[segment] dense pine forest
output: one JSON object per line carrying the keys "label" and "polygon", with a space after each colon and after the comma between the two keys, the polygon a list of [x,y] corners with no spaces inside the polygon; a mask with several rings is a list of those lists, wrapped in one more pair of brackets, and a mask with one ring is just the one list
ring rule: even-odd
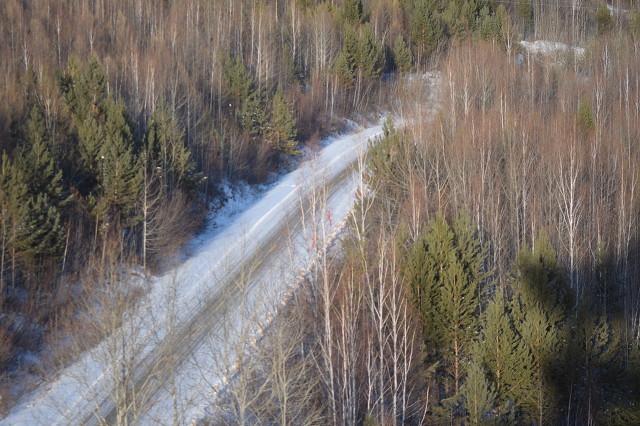
{"label": "dense pine forest", "polygon": [[[402,116],[402,126],[389,121],[361,164],[362,188],[338,247],[323,247],[307,280],[255,348],[209,414],[211,424],[503,424],[640,425],[640,241],[638,185],[640,156],[640,6],[637,1],[561,0],[71,0],[4,0],[0,5],[0,315],[0,415],[28,388],[23,377],[47,377],[72,358],[63,342],[72,334],[93,343],[103,336],[79,324],[80,314],[99,292],[109,291],[132,270],[144,275],[163,272],[178,249],[204,225],[210,201],[221,198],[223,182],[262,183],[293,164],[322,137],[341,128],[344,121],[389,111]],[[537,54],[521,45],[522,40],[560,41],[565,48]],[[424,75],[436,75],[437,83],[425,94]]]}

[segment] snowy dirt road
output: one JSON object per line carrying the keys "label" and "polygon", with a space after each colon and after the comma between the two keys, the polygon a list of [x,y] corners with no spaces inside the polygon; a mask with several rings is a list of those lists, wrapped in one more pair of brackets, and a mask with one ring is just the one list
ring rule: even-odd
{"label": "snowy dirt road", "polygon": [[[0,425],[150,424],[190,424],[204,415],[215,399],[217,392],[232,379],[241,355],[257,342],[262,332],[308,271],[318,251],[329,244],[344,226],[362,182],[356,164],[372,139],[382,134],[384,126],[380,123],[325,141],[324,148],[294,171],[280,178],[276,184],[216,233],[199,237],[190,257],[177,267],[149,283],[149,291],[107,338],[63,370],[54,378],[20,400]],[[425,74],[415,81],[419,89],[428,91],[427,114],[433,113],[439,90],[439,75]]]}
{"label": "snowy dirt road", "polygon": [[[42,386],[18,404],[0,424],[5,425],[37,425],[118,423],[123,413],[133,413],[133,422],[143,424],[172,423],[179,414],[179,422],[184,424],[200,416],[211,400],[218,386],[224,383],[233,368],[220,362],[220,354],[231,352],[238,339],[247,337],[245,324],[249,318],[266,323],[300,278],[320,242],[315,231],[322,227],[325,241],[341,227],[353,204],[357,181],[353,166],[370,139],[382,134],[382,125],[376,125],[332,140],[312,159],[284,177],[259,200],[241,214],[224,230],[196,249],[192,257],[174,270],[155,280],[149,293],[120,330],[61,372],[55,380]],[[318,202],[322,197],[326,200],[320,212]],[[259,326],[252,332],[254,341],[259,333]],[[217,362],[211,362],[211,354],[216,352]]]}

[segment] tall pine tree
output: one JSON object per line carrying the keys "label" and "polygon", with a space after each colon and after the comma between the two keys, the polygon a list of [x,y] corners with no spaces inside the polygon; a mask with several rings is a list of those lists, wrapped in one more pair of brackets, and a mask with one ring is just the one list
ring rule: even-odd
{"label": "tall pine tree", "polygon": [[513,418],[518,408],[513,406],[518,404],[531,394],[531,386],[533,374],[533,362],[531,354],[528,348],[516,331],[513,320],[502,290],[498,289],[484,312],[483,321],[483,333],[481,337],[481,355],[491,380],[495,386],[498,415],[503,418]]}
{"label": "tall pine tree", "polygon": [[184,132],[166,106],[162,105],[152,114],[145,138],[146,167],[159,171],[165,192],[170,192],[177,188],[189,191],[194,189],[196,183],[195,166],[192,159],[190,150],[186,147],[184,139]]}
{"label": "tall pine tree", "polygon": [[120,224],[126,226],[130,224],[131,214],[134,209],[141,186],[142,176],[141,170],[133,150],[133,141],[130,129],[126,119],[123,105],[109,100],[107,104],[105,130],[106,138],[100,150],[99,196],[95,214],[104,221],[116,220]]}
{"label": "tall pine tree", "polygon": [[481,356],[477,355],[472,357],[466,368],[466,380],[462,388],[461,392],[467,413],[467,418],[470,425],[478,425],[489,424],[492,420],[496,397],[496,393],[491,382],[488,379],[483,366],[480,360]]}
{"label": "tall pine tree", "polygon": [[275,150],[286,155],[294,155],[299,153],[297,146],[296,136],[297,136],[295,119],[288,104],[285,99],[281,91],[277,91],[272,100],[271,117],[267,137],[270,143]]}

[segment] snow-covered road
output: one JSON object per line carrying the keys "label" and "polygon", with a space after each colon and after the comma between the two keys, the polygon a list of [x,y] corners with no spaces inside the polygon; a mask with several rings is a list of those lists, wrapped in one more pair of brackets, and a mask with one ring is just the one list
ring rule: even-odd
{"label": "snow-covered road", "polygon": [[[180,423],[188,423],[210,404],[217,385],[223,383],[232,370],[210,362],[212,340],[224,334],[224,343],[216,348],[217,353],[229,352],[244,334],[247,316],[268,322],[276,306],[282,301],[308,265],[318,242],[312,235],[312,221],[309,202],[310,195],[326,190],[326,206],[313,223],[326,226],[326,235],[334,235],[343,224],[353,204],[357,184],[352,166],[369,141],[382,133],[382,125],[375,125],[329,141],[314,159],[305,162],[296,170],[282,177],[276,185],[236,218],[228,227],[199,246],[191,258],[152,283],[152,289],[121,330],[62,371],[55,380],[42,386],[22,400],[0,424],[5,425],[56,425],[98,423],[102,418],[114,423],[122,401],[133,401],[144,406],[136,409],[133,422],[145,424],[173,423],[173,410],[180,413]],[[114,385],[123,366],[114,355],[114,347],[135,363],[134,377],[129,385],[133,395],[123,398]]]}
{"label": "snow-covered road", "polygon": [[[215,400],[217,391],[233,377],[240,355],[252,346],[309,269],[320,248],[327,247],[343,227],[353,206],[361,180],[356,165],[372,139],[383,133],[382,121],[376,125],[326,140],[321,150],[294,171],[281,177],[272,187],[216,232],[203,234],[195,239],[191,256],[181,264],[150,283],[150,289],[134,310],[126,315],[121,326],[114,326],[110,336],[61,371],[57,376],[20,400],[0,425],[151,424],[189,424],[202,416]],[[417,108],[416,114],[432,114],[437,107],[440,78],[438,72],[406,76],[407,83],[428,93],[427,111]]]}

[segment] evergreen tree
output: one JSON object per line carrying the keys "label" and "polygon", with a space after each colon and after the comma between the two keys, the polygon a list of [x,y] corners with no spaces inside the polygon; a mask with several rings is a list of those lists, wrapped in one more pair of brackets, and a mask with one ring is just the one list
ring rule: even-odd
{"label": "evergreen tree", "polygon": [[16,251],[19,245],[19,232],[26,214],[26,205],[28,198],[28,187],[20,170],[14,166],[5,152],[3,151],[0,164],[0,273],[1,291],[5,281],[5,271],[9,271],[9,263],[11,263],[11,283],[15,285],[15,277],[16,271],[15,267]]}
{"label": "evergreen tree", "polygon": [[398,71],[403,72],[407,72],[411,70],[412,64],[412,56],[411,52],[404,39],[401,35],[398,35],[394,41],[393,52],[393,57],[395,66]]}
{"label": "evergreen tree", "polygon": [[229,58],[224,62],[223,71],[223,75],[225,82],[225,94],[229,99],[231,101],[233,110],[237,112],[240,110],[243,103],[249,96],[252,90],[253,84],[253,80],[249,71],[240,57],[235,57],[233,58]]}
{"label": "evergreen tree", "polygon": [[102,145],[106,137],[103,126],[105,118],[105,103],[107,99],[106,86],[106,77],[97,59],[93,58],[82,68],[75,59],[71,60],[66,71],[60,80],[60,87],[67,106],[71,114],[72,121],[78,136],[78,149],[80,162],[77,166],[82,179],[89,180],[84,182],[83,186],[87,186],[90,192],[99,172],[99,158]]}
{"label": "evergreen tree", "polygon": [[488,379],[480,360],[480,355],[475,355],[468,364],[466,370],[466,379],[465,383],[462,387],[461,392],[467,413],[467,418],[470,425],[479,425],[488,424],[492,416],[496,398],[496,394],[491,383]]}
{"label": "evergreen tree", "polygon": [[295,155],[299,153],[297,147],[296,135],[297,137],[295,119],[281,91],[277,91],[272,100],[271,117],[268,134],[268,139],[271,144],[277,151],[287,155]]}
{"label": "evergreen tree", "polygon": [[457,394],[462,379],[463,365],[478,327],[478,311],[479,301],[477,295],[478,287],[483,276],[481,268],[484,262],[484,255],[468,223],[463,219],[458,219],[453,231],[442,216],[438,216],[430,226],[424,238],[418,242],[410,255],[406,271],[418,306],[421,312],[428,347],[436,347],[446,362],[446,369],[453,381],[454,389]]}
{"label": "evergreen tree", "polygon": [[355,32],[353,30],[347,29],[344,36],[342,48],[339,54],[337,55],[334,67],[340,81],[344,86],[349,87],[353,86],[356,78],[358,65],[358,39]]}
{"label": "evergreen tree", "polygon": [[464,269],[464,272],[473,286],[477,287],[485,279],[490,275],[483,271],[486,258],[486,251],[482,246],[475,230],[468,215],[461,213],[457,217],[453,224],[453,230],[455,242],[459,255],[460,261]]}
{"label": "evergreen tree", "polygon": [[63,247],[64,239],[64,229],[61,223],[61,215],[59,210],[51,201],[46,193],[41,193],[30,198],[27,204],[26,211],[17,236],[16,244],[21,253],[32,258],[36,258],[44,256],[55,256],[60,254]]}
{"label": "evergreen tree", "polygon": [[343,4],[342,9],[340,15],[344,23],[351,26],[358,24],[364,21],[364,10],[362,0],[345,0]]}
{"label": "evergreen tree", "polygon": [[440,293],[446,275],[449,271],[449,266],[455,259],[453,244],[453,233],[442,216],[438,216],[432,223],[415,254],[416,261],[423,264],[414,271],[424,274],[411,277],[415,295],[421,300],[417,305],[422,307],[421,313],[425,330],[425,336],[429,347],[434,347],[442,341],[441,335],[443,331],[439,325],[448,321],[439,317]]}
{"label": "evergreen tree", "polygon": [[498,289],[485,311],[483,322],[483,333],[481,341],[482,358],[492,381],[495,385],[496,399],[501,417],[514,415],[515,407],[511,404],[519,404],[532,394],[531,387],[533,372],[533,361],[529,349],[516,332],[512,317],[507,307],[503,291]]}
{"label": "evergreen tree", "polygon": [[240,121],[242,128],[255,138],[264,134],[268,121],[265,105],[262,92],[256,89],[251,91],[248,96],[248,97],[243,100],[240,112]]}
{"label": "evergreen tree", "polygon": [[444,39],[444,25],[438,13],[436,1],[432,0],[414,0],[412,8],[410,12],[410,31],[412,40],[419,54],[420,59],[423,60],[435,51]]}
{"label": "evergreen tree", "polygon": [[30,111],[23,131],[24,144],[18,155],[25,179],[29,187],[29,191],[34,197],[38,194],[46,194],[50,202],[58,206],[65,202],[62,170],[58,168],[49,148],[48,134],[42,112],[39,107],[35,106]]}
{"label": "evergreen tree", "polygon": [[376,79],[380,77],[384,61],[384,52],[382,48],[378,43],[370,26],[366,25],[362,30],[358,40],[357,55],[357,64],[360,75],[366,79]]}
{"label": "evergreen tree", "polygon": [[497,13],[486,5],[480,10],[477,30],[482,38],[486,40],[499,39],[502,37],[503,33],[503,28],[502,28],[504,20],[508,17],[503,5],[500,5]]}
{"label": "evergreen tree", "polygon": [[[9,269],[9,262],[11,271],[10,280],[12,285],[16,285],[16,260],[22,246],[21,238],[24,234],[20,231],[24,225],[27,212],[27,203],[29,199],[29,189],[24,175],[21,168],[16,166],[9,160],[9,156],[3,151],[0,167],[0,225],[2,234],[0,244],[0,274]],[[4,277],[2,278],[4,284]]]}
{"label": "evergreen tree", "polygon": [[189,191],[194,189],[197,178],[190,150],[185,146],[184,135],[183,131],[171,113],[165,105],[161,105],[152,113],[145,137],[145,150],[147,157],[145,163],[150,170],[160,168],[160,173],[165,191],[169,192],[178,187]]}
{"label": "evergreen tree", "polygon": [[562,272],[557,264],[555,252],[546,238],[540,237],[534,250],[525,250],[518,257],[517,264],[516,281],[514,285],[515,292],[512,304],[512,310],[515,326],[532,357],[532,372],[528,395],[522,394],[519,401],[529,414],[538,424],[553,423],[558,390],[553,378],[559,367],[558,362],[564,358],[567,338],[564,332],[564,321],[569,303],[569,290],[563,278]]}
{"label": "evergreen tree", "polygon": [[558,264],[555,252],[546,236],[542,235],[537,238],[535,250],[523,250],[518,256],[516,263],[516,276],[514,284],[514,289],[522,305],[527,308],[537,305],[549,316],[550,321],[556,323],[562,320],[565,316],[572,303],[572,296],[561,269]]}
{"label": "evergreen tree", "polygon": [[106,138],[100,152],[101,167],[99,180],[100,192],[96,212],[97,216],[105,218],[106,220],[115,219],[120,223],[126,225],[130,215],[133,211],[140,188],[142,176],[141,171],[133,151],[133,142],[131,132],[126,119],[123,105],[110,101],[107,106],[105,129]]}
{"label": "evergreen tree", "polygon": [[454,258],[444,267],[438,305],[437,324],[441,332],[442,354],[450,366],[450,373],[453,377],[455,390],[457,393],[462,377],[462,363],[477,328],[477,321],[476,310],[478,306],[476,294],[476,286],[465,273],[463,267],[459,261]]}

